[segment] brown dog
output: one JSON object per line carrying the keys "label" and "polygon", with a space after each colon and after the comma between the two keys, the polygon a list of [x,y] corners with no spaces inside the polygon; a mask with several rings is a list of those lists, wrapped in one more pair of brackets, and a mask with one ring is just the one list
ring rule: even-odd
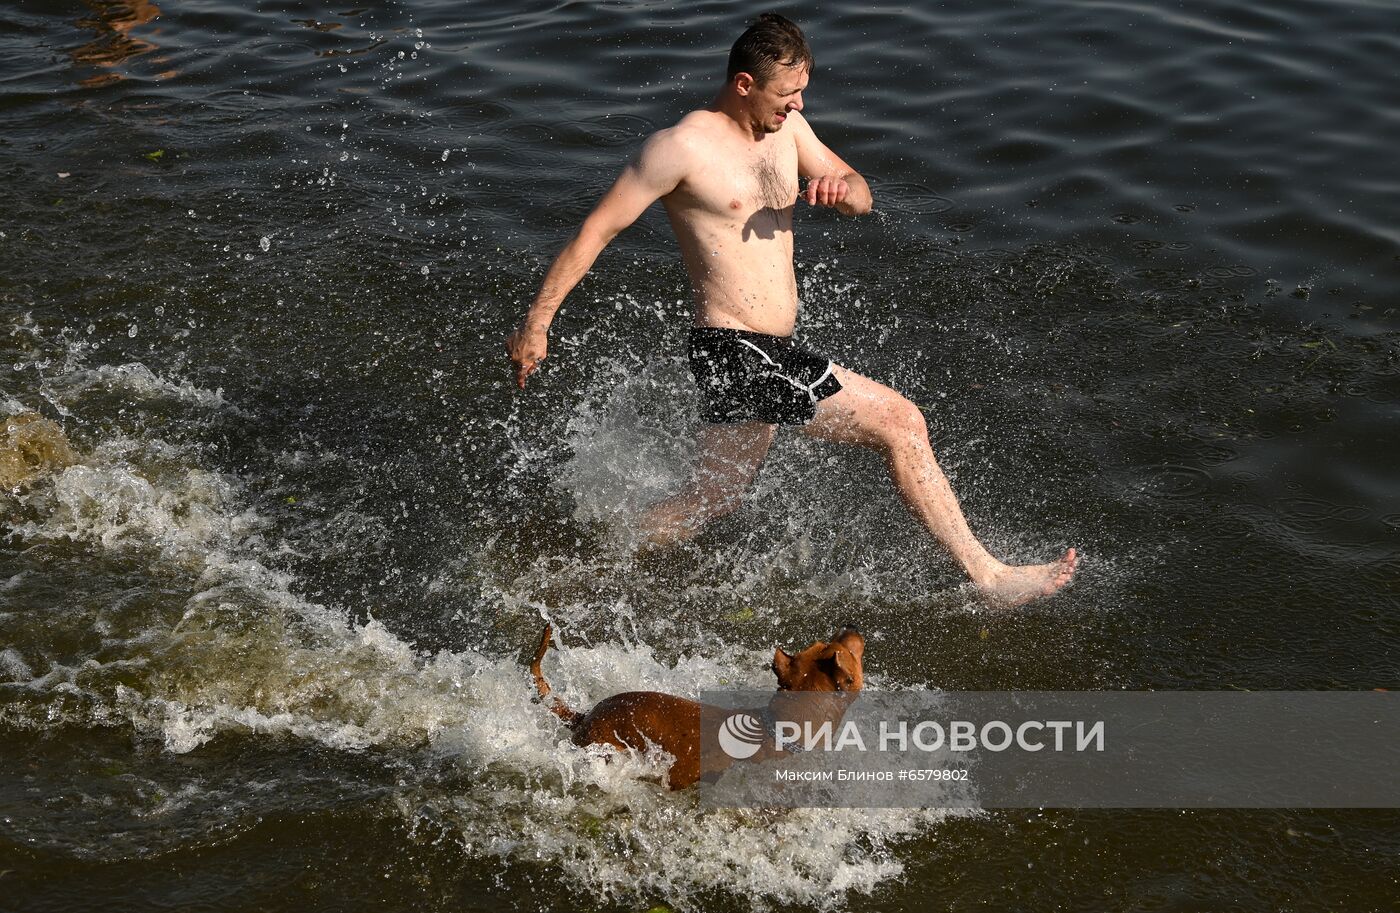
{"label": "brown dog", "polygon": [[[553,696],[550,709],[571,727],[575,745],[609,744],[619,749],[645,750],[649,744],[658,746],[675,758],[669,770],[669,785],[672,790],[684,789],[700,780],[702,765],[707,772],[717,772],[732,761],[719,747],[717,732],[700,732],[702,703],[658,692],[626,692],[604,699],[585,715],[570,709]],[[816,642],[793,656],[777,648],[772,665],[780,689],[768,707],[751,713],[758,718],[771,718],[778,713],[782,719],[815,724],[838,721],[855,695],[863,686],[864,637],[854,628],[849,626],[829,642]],[[551,690],[542,673],[541,663],[551,643],[552,629],[547,623],[531,669],[540,698],[551,699]],[[756,761],[787,754],[776,750],[769,741],[751,760]]]}

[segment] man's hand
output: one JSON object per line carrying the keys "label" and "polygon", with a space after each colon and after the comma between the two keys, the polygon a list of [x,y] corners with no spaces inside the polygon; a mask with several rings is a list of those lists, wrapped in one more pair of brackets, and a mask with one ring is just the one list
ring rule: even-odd
{"label": "man's hand", "polygon": [[505,344],[511,360],[515,366],[515,379],[519,388],[524,389],[527,377],[537,369],[539,364],[547,355],[547,333],[545,329],[527,322],[513,332]]}
{"label": "man's hand", "polygon": [[846,180],[834,174],[811,178],[801,196],[811,205],[836,206],[845,201],[850,191],[850,187]]}

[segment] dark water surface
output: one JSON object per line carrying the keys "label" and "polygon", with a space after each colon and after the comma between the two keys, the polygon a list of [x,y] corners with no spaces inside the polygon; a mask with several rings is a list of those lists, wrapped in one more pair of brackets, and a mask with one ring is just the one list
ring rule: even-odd
{"label": "dark water surface", "polygon": [[861,221],[799,208],[797,252],[805,340],[916,400],[977,532],[1004,558],[1043,560],[1068,544],[1083,551],[1081,579],[1060,599],[1008,613],[984,608],[899,506],[874,455],[826,449],[784,434],[744,509],[673,553],[636,559],[626,545],[638,511],[685,478],[696,405],[681,355],[689,293],[663,217],[654,210],[607,251],[556,321],[549,364],[524,396],[511,392],[502,345],[549,259],[647,133],[711,98],[729,45],[755,10],[743,4],[402,2],[363,4],[11,0],[0,14],[0,412],[36,411],[62,425],[80,461],[0,501],[0,906],[14,910],[639,909],[1389,910],[1400,904],[1400,819],[1395,812],[710,812],[656,787],[644,762],[610,763],[569,746],[554,718],[533,702],[519,657],[548,615],[570,644],[546,668],[573,705],[638,687],[690,694],[718,684],[763,686],[773,645],[801,646],[852,618],[868,633],[871,686],[888,689],[1394,689],[1400,660],[1400,370],[1395,289],[1400,278],[1400,6],[1392,2],[830,4],[798,11],[819,64],[805,100],[818,135],[871,180],[877,212]]}

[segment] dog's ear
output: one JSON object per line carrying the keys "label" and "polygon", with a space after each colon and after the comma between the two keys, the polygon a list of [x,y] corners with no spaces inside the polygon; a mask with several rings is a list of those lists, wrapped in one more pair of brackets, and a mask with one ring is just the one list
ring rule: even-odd
{"label": "dog's ear", "polygon": [[853,651],[845,652],[837,650],[834,654],[834,661],[839,672],[853,682],[860,682],[862,678],[861,673],[861,665],[859,661],[859,655]]}
{"label": "dog's ear", "polygon": [[833,642],[827,646],[817,660],[818,667],[830,680],[838,691],[859,690],[862,686],[861,664],[850,651]]}
{"label": "dog's ear", "polygon": [[842,645],[854,655],[857,660],[863,660],[863,655],[865,643],[864,637],[853,627],[847,627],[842,633],[835,638],[834,642]]}
{"label": "dog's ear", "polygon": [[780,648],[776,648],[774,658],[772,664],[772,669],[780,682],[785,682],[791,670],[793,658]]}
{"label": "dog's ear", "polygon": [[836,675],[831,676],[838,682],[861,682],[861,664],[860,657],[848,650],[832,650],[832,664],[836,669]]}

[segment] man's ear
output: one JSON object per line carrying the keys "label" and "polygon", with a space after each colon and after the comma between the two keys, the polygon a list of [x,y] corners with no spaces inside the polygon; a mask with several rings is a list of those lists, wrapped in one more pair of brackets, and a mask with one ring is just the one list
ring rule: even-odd
{"label": "man's ear", "polygon": [[793,658],[786,653],[780,648],[776,648],[772,668],[780,682],[785,681],[792,665]]}
{"label": "man's ear", "polygon": [[740,72],[735,75],[733,84],[736,92],[742,96],[747,96],[751,90],[756,86],[756,80],[752,75],[746,72]]}

